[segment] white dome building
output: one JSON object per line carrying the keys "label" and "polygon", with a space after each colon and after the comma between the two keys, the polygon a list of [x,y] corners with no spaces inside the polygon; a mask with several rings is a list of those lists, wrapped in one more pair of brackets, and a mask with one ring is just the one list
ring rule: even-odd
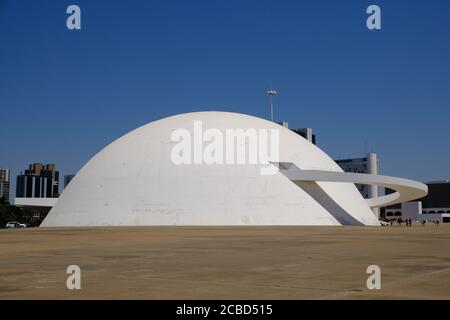
{"label": "white dome building", "polygon": [[[115,226],[188,225],[379,225],[378,220],[353,183],[321,177],[318,182],[310,178],[289,179],[289,176],[275,170],[266,172],[267,168],[276,168],[268,163],[288,163],[299,172],[313,173],[318,172],[342,174],[342,170],[328,155],[305,139],[288,129],[272,122],[251,116],[224,112],[198,112],[174,116],[147,124],[116,140],[91,159],[78,173],[64,191],[41,226],[45,227],[62,226]],[[246,134],[248,139],[237,141],[233,150],[226,148],[229,135],[239,129],[244,129],[238,132]],[[240,146],[246,150],[245,163],[236,163]],[[260,144],[266,134],[270,151]],[[279,141],[279,156],[274,152],[276,144],[271,145],[275,140]],[[255,164],[255,150],[260,154],[266,154],[271,156],[260,156]],[[423,191],[408,196],[423,196]],[[388,200],[392,202],[394,196],[390,195]]]}

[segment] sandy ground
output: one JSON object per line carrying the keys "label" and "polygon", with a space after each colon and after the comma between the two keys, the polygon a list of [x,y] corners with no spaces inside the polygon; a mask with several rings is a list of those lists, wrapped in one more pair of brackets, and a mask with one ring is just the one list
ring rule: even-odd
{"label": "sandy ground", "polygon": [[[450,299],[450,225],[435,226],[430,224],[424,227],[416,225],[411,228],[394,226],[390,227],[157,227],[87,228],[0,230],[0,299],[372,299]],[[81,267],[81,290],[67,290],[66,285],[66,267],[73,264]],[[370,265],[378,265],[381,269],[381,290],[368,290],[366,268]]]}

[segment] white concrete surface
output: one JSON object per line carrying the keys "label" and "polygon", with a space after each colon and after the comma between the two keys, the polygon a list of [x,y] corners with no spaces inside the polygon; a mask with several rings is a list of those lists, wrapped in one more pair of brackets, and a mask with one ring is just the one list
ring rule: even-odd
{"label": "white concrete surface", "polygon": [[387,195],[365,199],[370,207],[384,207],[390,205],[406,202],[424,197],[428,192],[428,188],[425,184],[411,180],[388,176],[369,174],[341,172],[328,171],[324,170],[302,170],[290,163],[280,163],[283,174],[292,181],[298,184],[302,182],[309,181],[350,182],[358,184],[364,184],[378,186],[384,186],[397,192]]}
{"label": "white concrete surface", "polygon": [[[64,191],[55,206],[41,225],[45,227],[64,226],[214,225],[379,225],[378,220],[353,183],[328,181],[310,183],[304,188],[297,186],[279,172],[273,175],[261,175],[261,164],[214,164],[176,165],[171,160],[171,153],[175,144],[171,139],[171,134],[182,127],[192,133],[194,121],[202,121],[204,129],[216,129],[223,133],[228,129],[279,129],[280,161],[293,163],[302,170],[343,172],[340,167],[320,149],[292,131],[272,122],[246,115],[222,112],[199,112],[179,115],[156,121],[135,130],[113,142],[95,156],[82,168]],[[396,198],[395,193],[390,199]]]}
{"label": "white concrete surface", "polygon": [[40,207],[54,207],[58,199],[59,198],[15,198],[14,204],[17,206],[21,206]]}

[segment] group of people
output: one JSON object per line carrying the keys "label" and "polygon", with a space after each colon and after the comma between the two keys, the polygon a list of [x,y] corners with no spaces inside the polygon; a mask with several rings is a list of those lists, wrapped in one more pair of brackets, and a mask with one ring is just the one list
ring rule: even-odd
{"label": "group of people", "polygon": [[[412,225],[412,221],[414,220],[410,219],[406,219],[405,222],[406,226],[407,226],[411,227]],[[400,218],[398,218],[397,221],[397,222],[401,227],[403,220]],[[394,220],[389,221],[391,222],[391,225],[393,225]]]}
{"label": "group of people", "polygon": [[[412,225],[413,219],[406,219],[405,221],[404,219],[406,226],[407,226],[411,227]],[[401,227],[403,220],[400,218],[399,217],[396,221]],[[430,221],[437,226],[439,226],[440,221],[438,220],[437,220]],[[425,220],[420,221],[420,222],[422,226],[426,226],[425,225],[427,221]],[[395,221],[396,220],[390,220],[390,225],[392,226]]]}
{"label": "group of people", "polygon": [[[389,221],[391,226],[393,225],[395,221],[401,226],[403,221],[401,218],[399,218],[396,220],[393,219]],[[407,219],[405,220],[406,226],[412,226],[412,219]]]}
{"label": "group of people", "polygon": [[[440,221],[438,220],[432,220],[431,222],[437,226],[439,226]],[[422,220],[421,222],[422,226],[426,226],[425,225],[427,221],[426,220]]]}

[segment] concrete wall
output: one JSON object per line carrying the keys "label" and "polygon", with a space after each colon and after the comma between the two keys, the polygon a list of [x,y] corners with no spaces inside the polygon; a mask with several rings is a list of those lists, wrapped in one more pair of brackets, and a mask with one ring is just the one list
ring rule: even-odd
{"label": "concrete wall", "polygon": [[299,169],[322,170],[342,172],[341,168],[326,154],[317,147],[289,129],[269,121],[246,115],[222,112],[198,112],[171,117],[151,123],[135,130],[112,143],[90,160],[77,174],[61,195],[56,205],[41,226],[171,225],[341,225],[339,221],[319,202],[332,199],[334,204],[353,218],[357,223],[367,225],[379,225],[377,219],[353,183],[337,182],[316,182],[315,186],[323,197],[319,199],[312,197],[309,191],[297,186],[280,173],[272,175],[261,175],[261,164],[214,164],[176,165],[171,160],[171,153],[175,143],[170,139],[174,130],[181,128],[195,134],[193,127],[194,121],[202,121],[204,130],[210,128],[218,130],[224,134],[227,129],[250,129],[279,130],[280,159],[294,163]]}

